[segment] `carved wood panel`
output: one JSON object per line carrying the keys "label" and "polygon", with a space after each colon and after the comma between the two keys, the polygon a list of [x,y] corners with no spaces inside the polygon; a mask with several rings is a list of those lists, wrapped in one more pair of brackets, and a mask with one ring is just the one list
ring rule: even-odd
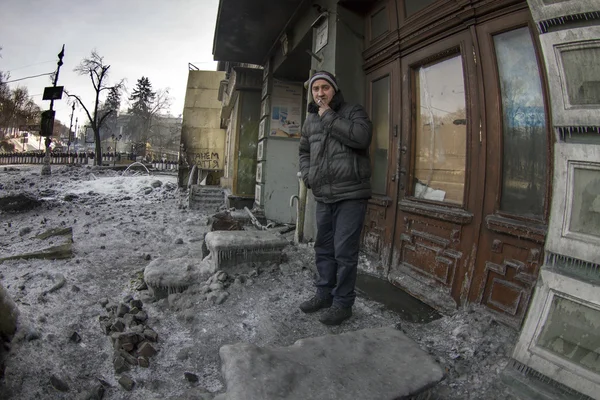
{"label": "carved wood panel", "polygon": [[525,315],[532,291],[538,276],[541,263],[541,253],[542,249],[540,244],[513,237],[500,238],[495,234],[495,239],[491,241],[491,245],[487,252],[488,258],[485,263],[478,302],[487,307],[495,313],[505,322],[516,327],[520,326]]}
{"label": "carved wood panel", "polygon": [[403,230],[401,234],[400,255],[398,262],[434,280],[444,286],[452,286],[458,265],[463,258],[463,254],[460,248],[461,226],[451,223],[410,216],[405,216]]}

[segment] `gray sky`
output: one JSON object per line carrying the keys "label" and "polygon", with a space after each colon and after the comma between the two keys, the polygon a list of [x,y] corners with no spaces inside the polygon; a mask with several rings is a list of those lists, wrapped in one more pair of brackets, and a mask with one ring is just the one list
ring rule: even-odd
{"label": "gray sky", "polygon": [[[123,95],[122,107],[127,108],[127,99],[140,76],[148,76],[155,90],[169,88],[172,99],[171,113],[176,116],[182,113],[189,62],[204,70],[216,70],[212,55],[212,44],[219,0],[2,0],[0,7],[0,71],[9,71],[12,79],[49,72],[56,70],[57,54],[65,43],[65,53],[58,83],[73,93],[81,95],[89,110],[93,105],[93,91],[89,77],[79,77],[72,69],[94,49],[111,65],[109,83],[114,83],[125,77],[128,92]],[[41,100],[44,86],[52,86],[48,76],[12,83],[11,87],[26,86],[36,102],[44,109],[48,109],[50,102]],[[63,100],[54,103],[58,118],[68,126],[71,110],[64,95]],[[79,117],[80,126],[85,117],[84,111],[76,108],[75,116]]]}

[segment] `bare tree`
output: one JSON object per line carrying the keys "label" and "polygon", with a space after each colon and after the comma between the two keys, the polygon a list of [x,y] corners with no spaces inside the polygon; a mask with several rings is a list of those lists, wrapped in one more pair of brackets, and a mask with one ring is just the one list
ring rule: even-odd
{"label": "bare tree", "polygon": [[93,86],[95,94],[93,109],[88,109],[82,100],[78,95],[67,93],[69,97],[74,97],[85,111],[89,120],[89,124],[94,133],[95,145],[95,165],[102,165],[101,142],[100,132],[102,127],[106,120],[116,110],[109,108],[101,108],[101,97],[104,91],[120,92],[123,88],[123,80],[112,86],[108,84],[108,73],[111,65],[105,64],[103,58],[94,49],[90,56],[83,59],[79,65],[73,70],[83,76],[89,76]]}

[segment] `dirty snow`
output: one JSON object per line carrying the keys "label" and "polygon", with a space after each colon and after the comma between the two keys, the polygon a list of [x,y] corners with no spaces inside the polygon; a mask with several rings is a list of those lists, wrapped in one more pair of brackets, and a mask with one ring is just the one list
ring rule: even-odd
{"label": "dirty snow", "polygon": [[[0,380],[0,399],[77,399],[94,398],[93,388],[104,387],[104,399],[152,399],[209,398],[226,390],[220,372],[219,347],[242,341],[262,346],[287,346],[302,338],[384,326],[396,326],[432,355],[446,370],[446,379],[431,390],[431,399],[515,399],[499,380],[499,374],[506,365],[516,339],[516,332],[498,323],[476,306],[426,324],[406,322],[380,304],[358,297],[351,320],[339,327],[327,327],[319,323],[317,315],[305,315],[297,309],[298,303],[312,294],[313,258],[311,245],[287,246],[283,263],[248,268],[242,280],[230,276],[227,289],[230,294],[223,304],[210,303],[196,287],[155,302],[146,290],[140,290],[144,267],[157,258],[173,259],[197,256],[205,233],[210,230],[209,219],[211,212],[186,210],[185,194],[177,189],[175,175],[124,174],[108,169],[54,166],[50,177],[40,177],[41,166],[0,168],[0,197],[13,193],[28,192],[45,201],[41,207],[24,213],[0,213],[0,256],[11,253],[17,244],[51,228],[73,227],[73,258],[65,260],[13,260],[0,263],[0,281],[20,309],[19,330],[3,355],[4,375]],[[100,328],[99,317],[108,313],[100,302],[120,303],[129,296],[142,300],[148,316],[147,324],[158,333],[158,354],[151,358],[149,368],[133,367],[128,374],[134,382],[133,390],[127,392],[118,382],[120,375],[114,372],[112,343]],[[62,288],[42,296],[63,277],[67,282]],[[68,391],[57,391],[56,377],[62,382]],[[75,331],[82,339],[78,343],[69,339]],[[186,374],[197,377],[197,383],[186,379]]]}

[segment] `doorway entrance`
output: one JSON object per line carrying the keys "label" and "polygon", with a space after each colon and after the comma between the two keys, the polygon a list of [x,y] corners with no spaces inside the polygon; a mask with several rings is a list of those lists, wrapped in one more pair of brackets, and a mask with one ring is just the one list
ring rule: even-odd
{"label": "doorway entrance", "polygon": [[[509,325],[520,327],[541,265],[548,216],[551,168],[551,136],[548,128],[545,86],[536,37],[528,8],[478,23],[408,54],[368,75],[368,101],[375,129],[372,153],[374,160],[374,188],[383,194],[374,197],[373,203],[388,201],[390,205],[379,227],[383,236],[389,235],[391,243],[388,277],[390,281],[439,309],[449,311],[468,303],[481,303]],[[386,93],[391,109],[387,124],[377,119],[378,102],[376,92]],[[383,144],[399,152],[382,160],[378,128],[388,130],[390,140]],[[388,88],[379,88],[384,76],[390,76]],[[376,175],[379,168],[386,175]]]}

